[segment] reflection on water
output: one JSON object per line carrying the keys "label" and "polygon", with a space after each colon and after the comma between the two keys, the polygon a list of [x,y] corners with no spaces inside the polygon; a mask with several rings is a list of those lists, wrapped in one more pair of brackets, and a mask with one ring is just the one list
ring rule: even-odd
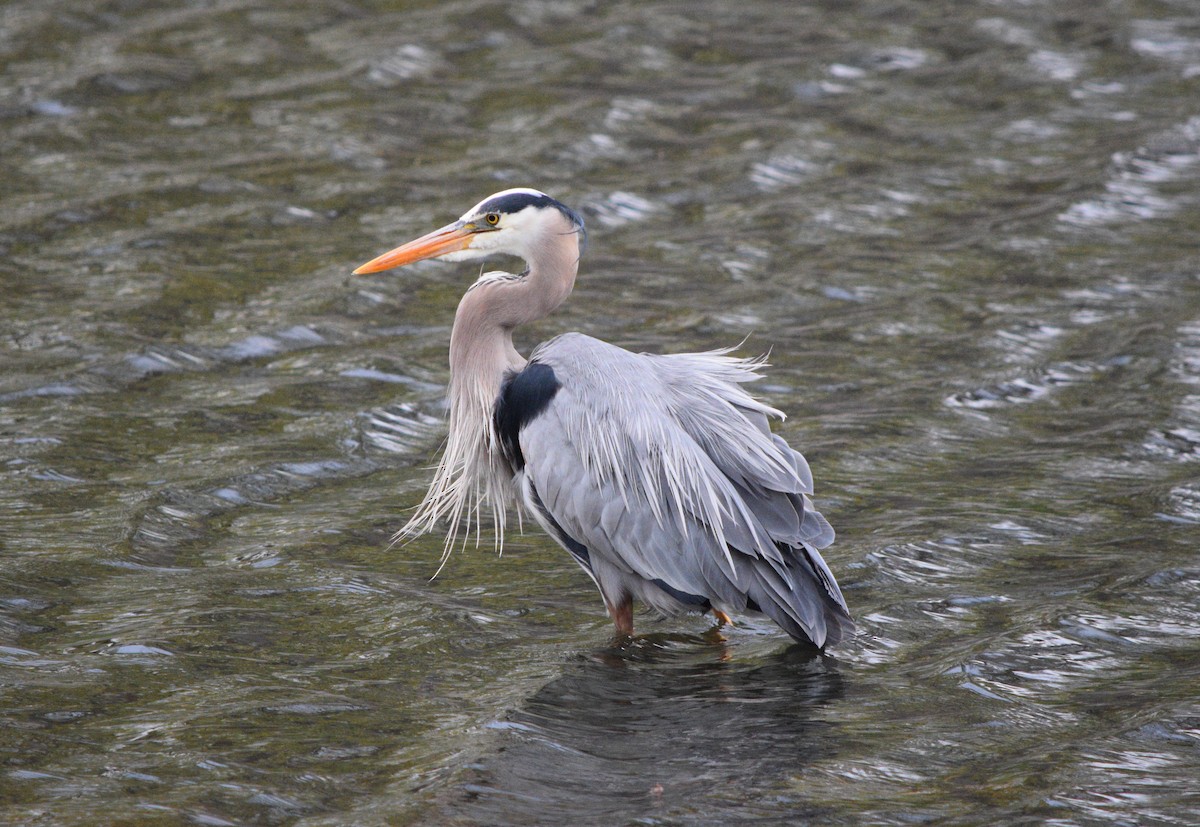
{"label": "reflection on water", "polygon": [[574,821],[616,824],[646,816],[659,819],[700,817],[714,824],[746,817],[745,802],[753,801],[752,812],[799,816],[809,809],[786,790],[786,782],[815,760],[826,758],[836,749],[836,733],[821,718],[821,707],[843,694],[836,663],[801,647],[786,648],[749,664],[736,662],[734,653],[696,638],[676,640],[653,635],[623,649],[600,651],[565,664],[560,675],[488,728],[497,731],[490,752],[467,768],[458,793],[439,807],[433,820],[445,823],[531,824]]}
{"label": "reflection on water", "polygon": [[[727,3],[672,4],[339,2],[182,4],[13,0],[0,13],[0,822],[17,824],[795,823],[1195,824],[1200,665],[1200,485],[1200,293],[1195,240],[1200,229],[1200,19],[1187,3]],[[782,429],[811,459],[821,507],[840,531],[828,555],[863,632],[824,660],[808,660],[766,624],[743,620],[716,643],[702,618],[638,622],[650,635],[627,649],[603,649],[611,629],[586,578],[536,532],[515,540],[502,559],[468,548],[434,582],[439,538],[390,549],[387,540],[422,494],[442,433],[449,327],[458,295],[476,273],[435,263],[368,280],[347,275],[364,257],[451,218],[489,192],[521,184],[547,189],[586,215],[592,240],[574,296],[556,316],[517,334],[522,347],[572,328],[639,350],[676,351],[738,344],[774,363],[759,392],[792,415]]]}

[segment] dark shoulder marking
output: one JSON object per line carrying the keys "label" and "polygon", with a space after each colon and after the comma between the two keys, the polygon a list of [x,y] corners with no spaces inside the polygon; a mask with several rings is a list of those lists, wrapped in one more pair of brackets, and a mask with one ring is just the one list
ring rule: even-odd
{"label": "dark shoulder marking", "polygon": [[550,403],[561,386],[552,368],[548,365],[531,361],[522,371],[507,374],[501,386],[493,416],[495,429],[500,441],[501,449],[515,472],[524,468],[525,462],[519,441],[519,434],[522,428],[543,412]]}

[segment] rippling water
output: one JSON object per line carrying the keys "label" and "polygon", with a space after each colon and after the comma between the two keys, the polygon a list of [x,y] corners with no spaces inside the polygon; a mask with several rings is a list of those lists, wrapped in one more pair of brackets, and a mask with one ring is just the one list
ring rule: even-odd
{"label": "rippling water", "polygon": [[[101,2],[11,0],[0,14],[0,820],[12,824],[565,824],[934,823],[1193,824],[1200,816],[1200,98],[1200,16],[1191,2],[617,3]],[[792,646],[768,624],[744,620],[718,643],[703,618],[639,622],[644,638],[614,649],[598,597],[573,563],[536,532],[517,539],[499,560],[485,549],[457,554],[435,581],[440,538],[389,549],[387,540],[419,498],[441,439],[449,323],[471,268],[431,263],[385,277],[349,278],[355,264],[452,218],[492,190],[537,185],[582,210],[592,242],[572,301],[521,337],[526,346],[562,330],[578,329],[638,350],[679,351],[739,343],[746,354],[770,350],[773,368],[759,392],[791,414],[782,432],[807,452],[839,541],[828,553],[862,633],[822,659]]]}

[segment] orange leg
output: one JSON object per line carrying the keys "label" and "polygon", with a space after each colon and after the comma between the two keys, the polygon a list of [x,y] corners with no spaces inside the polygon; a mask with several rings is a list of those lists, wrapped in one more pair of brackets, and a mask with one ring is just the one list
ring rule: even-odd
{"label": "orange leg", "polygon": [[623,596],[619,603],[615,605],[605,601],[609,613],[614,622],[619,636],[632,637],[634,633],[632,603],[632,598],[628,596]]}
{"label": "orange leg", "polygon": [[723,626],[727,625],[731,626],[735,625],[732,619],[723,611],[714,607],[711,611],[717,621],[719,626]]}

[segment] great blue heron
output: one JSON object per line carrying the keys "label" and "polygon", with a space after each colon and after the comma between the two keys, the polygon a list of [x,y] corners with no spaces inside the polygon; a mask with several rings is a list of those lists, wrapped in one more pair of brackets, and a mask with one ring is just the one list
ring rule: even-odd
{"label": "great blue heron", "polygon": [[518,187],[488,196],[456,221],[382,255],[354,270],[355,274],[374,273],[432,257],[461,262],[504,253],[525,259],[524,273],[485,272],[469,287],[458,306],[450,339],[449,433],[444,453],[423,503],[399,535],[429,532],[442,517],[450,521],[444,555],[449,555],[464,518],[477,521],[484,505],[491,507],[498,545],[502,547],[506,507],[518,502],[575,560],[597,585],[619,635],[632,636],[634,599],[666,615],[710,610],[720,623],[730,623],[729,612],[754,612],[768,615],[792,637],[820,647],[837,642],[854,627],[836,580],[818,551],[833,542],[834,530],[812,504],[813,481],[806,459],[769,430],[768,418],[784,414],[750,396],[741,385],[758,378],[762,362],[728,356],[729,350],[673,355],[636,354],[579,333],[565,333],[537,347],[527,361],[512,345],[513,329],[546,316],[565,300],[573,288],[585,236],[583,220],[575,211],[540,191]]}

